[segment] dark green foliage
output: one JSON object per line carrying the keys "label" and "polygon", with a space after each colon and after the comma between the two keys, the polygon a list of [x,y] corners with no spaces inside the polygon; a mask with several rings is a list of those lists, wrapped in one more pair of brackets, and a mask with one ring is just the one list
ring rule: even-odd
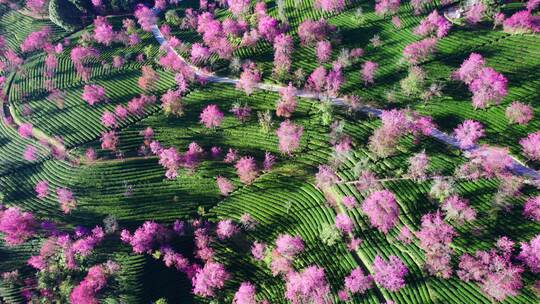
{"label": "dark green foliage", "polygon": [[90,0],[67,0],[71,3],[79,10],[82,12],[92,12],[93,10],[93,6]]}
{"label": "dark green foliage", "polygon": [[69,31],[74,31],[82,26],[82,13],[74,4],[67,0],[51,0],[49,4],[49,12],[50,20],[59,26]]}

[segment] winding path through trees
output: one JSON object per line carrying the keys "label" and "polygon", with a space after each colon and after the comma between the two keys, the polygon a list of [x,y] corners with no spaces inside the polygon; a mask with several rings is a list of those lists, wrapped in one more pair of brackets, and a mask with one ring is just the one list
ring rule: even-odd
{"label": "winding path through trees", "polygon": [[[160,45],[167,50],[172,52],[177,56],[188,66],[192,69],[197,76],[201,76],[207,81],[217,83],[237,84],[239,79],[218,76],[212,73],[208,73],[191,64],[186,60],[173,48],[168,45],[167,41],[156,24],[152,24],[151,30],[153,35]],[[478,145],[471,148],[465,149],[460,148],[458,140],[454,137],[437,129],[433,129],[430,135],[431,136],[448,145],[463,151],[466,157],[470,157],[471,153],[480,150]],[[509,169],[514,175],[523,176],[536,181],[540,181],[540,172],[526,166],[512,155],[512,164]],[[308,99],[321,99],[321,97],[330,100],[336,106],[347,106],[343,98],[338,98],[326,96],[316,93],[304,90],[298,90],[295,96]],[[357,111],[378,117],[380,117],[383,110],[367,106],[362,106]],[[271,84],[259,83],[256,88],[267,91],[278,92],[283,88],[283,86]],[[151,9],[157,18],[161,11],[155,7]]]}

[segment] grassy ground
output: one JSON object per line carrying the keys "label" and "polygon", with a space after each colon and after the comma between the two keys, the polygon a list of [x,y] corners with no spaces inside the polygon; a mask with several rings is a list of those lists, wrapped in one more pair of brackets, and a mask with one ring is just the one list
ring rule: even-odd
{"label": "grassy ground", "polygon": [[[313,264],[324,266],[334,294],[342,287],[343,278],[356,266],[369,267],[376,255],[399,255],[410,269],[407,287],[394,294],[377,288],[353,299],[353,303],[378,303],[391,298],[397,303],[491,303],[476,284],[459,282],[456,277],[446,280],[429,277],[422,270],[424,256],[417,244],[405,245],[396,242],[397,228],[385,236],[369,226],[367,219],[359,210],[347,211],[356,224],[355,235],[365,240],[357,252],[348,252],[343,241],[331,247],[322,244],[318,236],[323,224],[332,224],[337,210],[325,203],[325,197],[314,185],[313,177],[319,164],[327,163],[331,154],[327,136],[328,128],[322,125],[314,102],[302,99],[292,119],[305,127],[300,150],[292,157],[279,155],[275,132],[261,133],[256,116],[242,125],[227,110],[236,102],[248,103],[255,112],[274,109],[278,94],[256,91],[251,97],[226,85],[209,84],[193,87],[184,100],[187,113],[179,119],[164,116],[157,105],[149,107],[143,116],[131,116],[119,126],[120,149],[126,153],[126,161],[115,160],[107,152],[99,151],[100,159],[92,164],[73,165],[50,158],[38,143],[20,138],[12,127],[0,124],[0,188],[5,197],[4,202],[34,212],[36,216],[54,220],[69,228],[79,225],[91,227],[100,223],[108,215],[115,215],[121,226],[132,230],[147,219],[169,224],[175,220],[193,218],[201,206],[210,220],[229,218],[236,220],[247,211],[259,222],[257,229],[215,246],[217,257],[234,274],[223,293],[230,298],[241,281],[256,280],[259,295],[273,303],[283,303],[284,285],[280,279],[273,277],[265,265],[250,258],[248,247],[253,240],[272,243],[279,233],[300,234],[305,241],[307,250],[294,262],[297,269]],[[325,15],[311,9],[311,1],[302,1],[296,9],[292,0],[287,0],[287,14],[293,30],[303,20],[324,17],[339,27],[343,47],[362,47],[367,51],[362,60],[346,69],[344,93],[358,95],[383,107],[409,107],[432,116],[443,130],[450,131],[464,119],[473,118],[482,122],[488,131],[484,143],[510,147],[514,154],[519,155],[519,139],[540,126],[537,120],[526,126],[508,125],[504,116],[504,107],[517,98],[538,108],[540,82],[534,76],[539,64],[540,46],[539,36],[511,36],[482,25],[478,28],[457,28],[438,43],[439,52],[424,65],[431,81],[445,82],[444,96],[427,103],[401,96],[394,105],[386,101],[386,93],[396,87],[407,71],[399,61],[404,46],[418,39],[411,32],[424,15],[414,16],[406,3],[399,12],[404,28],[397,32],[388,20],[374,16],[372,2],[355,2],[354,6],[339,15]],[[61,57],[55,84],[67,94],[64,109],[59,109],[45,97],[42,76],[44,54],[32,54],[24,69],[27,73],[14,75],[8,95],[13,114],[47,134],[61,136],[76,155],[88,147],[99,149],[99,134],[106,130],[99,122],[101,113],[127,101],[141,93],[136,83],[142,64],[153,64],[158,45],[149,34],[144,34],[142,45],[127,49],[117,45],[102,49],[102,61],[109,62],[114,55],[141,51],[145,45],[153,45],[152,56],[144,63],[130,62],[118,70],[94,61],[92,82],[105,86],[110,102],[90,107],[80,97],[84,83],[77,79],[67,49]],[[164,296],[172,303],[206,302],[189,294],[190,283],[184,275],[169,269],[151,257],[132,254],[127,246],[120,244],[117,236],[112,236],[97,248],[97,259],[108,257],[121,262],[122,269],[119,281],[103,296],[120,298],[127,303],[147,303]],[[491,248],[498,237],[505,235],[517,242],[528,240],[540,232],[540,226],[521,217],[522,204],[527,197],[540,194],[537,190],[525,188],[523,197],[513,200],[511,212],[492,214],[492,203],[498,180],[458,181],[457,189],[479,213],[479,219],[456,229],[459,234],[452,246],[457,254]],[[134,151],[143,143],[139,132],[148,126],[154,128],[156,140],[184,151],[193,140],[207,150],[214,145],[237,149],[241,155],[252,155],[261,162],[266,150],[278,156],[277,168],[268,173],[261,174],[252,185],[242,186],[231,165],[206,158],[195,173],[182,171],[176,180],[166,180],[156,157],[139,157]],[[377,160],[366,147],[370,135],[380,123],[369,117],[338,112],[336,116],[345,121],[345,132],[353,138],[354,151],[337,173],[344,180],[354,180],[353,169],[359,160],[366,159],[378,176],[391,177],[406,172],[408,157],[425,149],[432,162],[430,171],[448,174],[465,161],[461,154],[431,139],[415,144],[410,137],[401,141],[399,155]],[[510,93],[500,106],[474,111],[470,102],[470,96],[462,85],[449,81],[449,75],[473,50],[485,56],[488,64],[508,77]],[[438,207],[427,198],[430,182],[392,181],[383,185],[397,195],[401,213],[398,226],[406,225],[413,230],[419,229],[420,217]],[[47,180],[52,187],[71,187],[78,202],[78,208],[69,215],[61,213],[55,194],[42,200],[35,198],[34,187],[38,180]],[[24,261],[38,249],[39,241],[14,248],[0,247],[0,272],[20,268],[24,276],[32,275]],[[261,42],[254,50],[237,50],[236,56],[253,59],[263,68],[265,79],[271,82],[273,52],[267,42]],[[198,121],[199,112],[210,103],[216,103],[226,114],[222,128],[206,130]],[[30,31],[45,23],[21,17],[14,23],[14,13],[3,10],[0,19],[0,29],[12,33],[7,26],[16,26]],[[363,60],[377,61],[381,67],[374,86],[366,88],[358,78]],[[293,67],[310,71],[317,66],[312,48],[298,48],[293,54]],[[536,299],[530,288],[535,278],[527,272],[524,277],[525,287],[518,297],[509,298],[505,303],[533,303]],[[230,197],[222,198],[215,184],[217,174],[230,178],[237,188]],[[0,285],[0,296],[3,301],[16,303],[22,300],[19,290]],[[360,203],[364,197],[350,185],[341,185],[332,190],[335,197],[354,195]],[[175,86],[172,74],[161,70],[157,94]],[[40,157],[34,162],[28,163],[20,158],[27,144],[37,146]],[[201,39],[192,32],[174,29],[173,35],[190,44]],[[187,238],[174,246],[188,256],[193,246]],[[365,21],[360,24],[353,17],[358,6],[364,9]],[[7,36],[11,46],[18,45],[27,34]],[[384,44],[376,49],[368,41],[377,33]],[[218,61],[217,73],[228,73],[227,64]],[[268,1],[269,13],[276,14],[275,4]],[[69,34],[54,29],[59,38]],[[33,111],[28,115],[22,114],[28,106]],[[217,11],[218,16],[225,17],[225,12]],[[80,32],[71,37],[76,40]]]}

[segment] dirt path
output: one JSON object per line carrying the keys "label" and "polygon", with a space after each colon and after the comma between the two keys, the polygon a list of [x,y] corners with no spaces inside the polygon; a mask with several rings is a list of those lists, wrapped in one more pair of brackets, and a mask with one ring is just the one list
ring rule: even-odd
{"label": "dirt path", "polygon": [[[160,45],[164,48],[172,52],[182,60],[187,66],[193,70],[195,74],[204,78],[209,82],[220,83],[235,84],[239,82],[239,79],[218,76],[212,73],[208,73],[191,64],[186,60],[174,49],[168,45],[166,40],[158,27],[155,23],[151,29],[153,35]],[[479,146],[467,149],[461,149],[456,138],[437,129],[433,129],[430,136],[448,145],[463,151],[466,157],[470,157],[471,153],[479,150]],[[540,172],[526,166],[512,155],[512,164],[509,169],[514,175],[522,176],[534,180],[540,180]],[[345,99],[326,96],[317,93],[304,90],[299,90],[295,96],[308,99],[317,99],[324,98],[330,100],[335,106],[346,107]],[[378,117],[380,117],[383,110],[367,106],[362,106],[357,111]],[[283,86],[271,84],[259,83],[256,87],[261,90],[276,92],[283,88]],[[156,16],[160,13],[160,10],[154,7],[152,10]]]}

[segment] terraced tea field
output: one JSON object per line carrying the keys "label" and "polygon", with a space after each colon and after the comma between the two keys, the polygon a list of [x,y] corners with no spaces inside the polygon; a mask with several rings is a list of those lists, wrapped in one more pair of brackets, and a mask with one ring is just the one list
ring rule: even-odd
{"label": "terraced tea field", "polygon": [[[517,12],[525,11],[526,3],[507,1],[328,1],[287,0],[262,2],[235,0],[226,2],[155,1],[124,11],[112,10],[113,1],[65,1],[87,6],[85,19],[104,14],[88,26],[69,32],[46,18],[35,19],[9,2],[0,4],[0,94],[2,98],[0,139],[0,303],[363,303],[538,303],[540,292],[540,190],[540,136],[525,149],[522,139],[540,130],[540,13],[531,0],[526,33],[516,34],[508,20]],[[404,57],[404,49],[422,39],[435,39],[437,47],[416,63]],[[435,28],[449,26],[447,35],[425,38],[418,34],[418,25],[433,18],[438,11]],[[508,107],[516,100],[529,107],[514,116],[530,118],[524,123],[511,123]],[[45,37],[31,41],[38,49],[26,52],[28,37],[48,26]],[[276,73],[281,39],[291,39],[281,52],[285,73]],[[488,69],[505,77],[504,89],[497,78],[481,79]],[[469,119],[481,124],[481,131],[459,126]],[[481,55],[482,64],[465,66],[472,53]],[[491,105],[474,109],[472,98],[483,98]],[[453,8],[463,8],[462,18],[449,18]],[[505,14],[504,24],[494,24],[495,13]],[[381,265],[380,260],[401,262],[406,272],[397,265]],[[280,110],[280,102],[293,103],[292,110]],[[104,89],[105,94],[90,93],[91,85]],[[387,5],[385,15],[375,11],[375,5]],[[377,64],[373,72],[366,71],[366,62]],[[316,42],[330,43],[326,53]],[[288,83],[297,89],[287,95]],[[302,29],[311,19],[312,29]],[[200,62],[194,49],[200,48]]]}

